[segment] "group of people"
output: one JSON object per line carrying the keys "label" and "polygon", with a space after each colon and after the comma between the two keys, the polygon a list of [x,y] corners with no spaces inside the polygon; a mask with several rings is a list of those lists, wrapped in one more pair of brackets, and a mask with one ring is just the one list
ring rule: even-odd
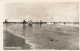
{"label": "group of people", "polygon": [[28,26],[31,27],[33,26],[33,22],[31,21],[32,20],[28,21]]}
{"label": "group of people", "polygon": [[[28,27],[32,27],[33,25],[33,21],[31,20],[27,22]],[[23,25],[26,25],[26,21],[24,19],[23,21]],[[39,23],[41,27],[42,22],[40,19],[40,22]]]}
{"label": "group of people", "polygon": [[[25,21],[27,20],[23,20],[23,24],[24,28],[26,25],[26,22],[28,27],[32,27],[33,25],[33,21],[31,20],[27,22]],[[42,22],[40,19],[40,22],[37,23],[41,26]],[[6,21],[5,19],[5,23],[8,23],[7,19]]]}

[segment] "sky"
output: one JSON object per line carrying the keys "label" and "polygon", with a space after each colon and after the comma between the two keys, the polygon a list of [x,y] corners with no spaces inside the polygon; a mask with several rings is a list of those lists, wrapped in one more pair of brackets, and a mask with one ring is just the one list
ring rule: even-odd
{"label": "sky", "polygon": [[15,2],[11,3],[6,3],[4,6],[4,20],[7,19],[9,20],[7,21],[15,21],[13,22],[18,21],[16,22],[25,20],[28,21],[30,20],[35,21],[40,21],[41,20],[47,22],[60,22],[58,21],[63,22],[78,22],[79,20],[79,3],[77,2]]}

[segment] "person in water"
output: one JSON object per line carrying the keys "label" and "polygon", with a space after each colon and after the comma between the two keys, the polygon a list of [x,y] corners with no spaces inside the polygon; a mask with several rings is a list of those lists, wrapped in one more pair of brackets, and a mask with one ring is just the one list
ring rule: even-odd
{"label": "person in water", "polygon": [[32,27],[33,26],[33,22],[31,20],[29,21],[28,22],[29,27]]}
{"label": "person in water", "polygon": [[65,26],[65,21],[64,24]]}
{"label": "person in water", "polygon": [[27,26],[26,25],[26,21],[24,19],[23,21],[23,27]]}
{"label": "person in water", "polygon": [[28,20],[28,25],[29,27],[30,23]]}
{"label": "person in water", "polygon": [[55,26],[55,21],[54,24]]}
{"label": "person in water", "polygon": [[39,25],[40,23],[40,27],[42,23],[41,19]]}
{"label": "person in water", "polygon": [[27,21],[23,20],[23,24],[26,24],[26,22]]}

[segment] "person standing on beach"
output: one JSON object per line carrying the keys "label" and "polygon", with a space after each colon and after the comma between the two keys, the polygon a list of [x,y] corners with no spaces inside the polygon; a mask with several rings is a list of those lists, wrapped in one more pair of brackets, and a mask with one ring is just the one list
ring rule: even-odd
{"label": "person standing on beach", "polygon": [[5,19],[5,23],[8,23],[7,19],[6,21]]}
{"label": "person standing on beach", "polygon": [[23,20],[23,24],[26,24],[26,22],[27,21]]}
{"label": "person standing on beach", "polygon": [[65,26],[65,21],[64,24]]}
{"label": "person standing on beach", "polygon": [[27,26],[26,25],[26,21],[24,19],[23,21],[23,27]]}
{"label": "person standing on beach", "polygon": [[54,24],[55,26],[55,21]]}
{"label": "person standing on beach", "polygon": [[28,23],[29,27],[31,27],[33,26],[33,23],[30,19],[29,25]]}
{"label": "person standing on beach", "polygon": [[29,27],[30,23],[28,20],[28,25]]}
{"label": "person standing on beach", "polygon": [[39,25],[40,23],[40,27],[42,23],[41,19]]}

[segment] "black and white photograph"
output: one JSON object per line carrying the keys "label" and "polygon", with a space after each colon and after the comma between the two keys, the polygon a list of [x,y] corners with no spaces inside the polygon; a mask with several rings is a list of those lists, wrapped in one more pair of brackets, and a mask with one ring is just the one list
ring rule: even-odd
{"label": "black and white photograph", "polygon": [[6,2],[5,4],[4,2],[4,7],[3,7],[4,12],[3,19],[3,50],[35,50],[33,49],[38,50],[46,50],[44,49],[51,50],[79,50],[79,2]]}

